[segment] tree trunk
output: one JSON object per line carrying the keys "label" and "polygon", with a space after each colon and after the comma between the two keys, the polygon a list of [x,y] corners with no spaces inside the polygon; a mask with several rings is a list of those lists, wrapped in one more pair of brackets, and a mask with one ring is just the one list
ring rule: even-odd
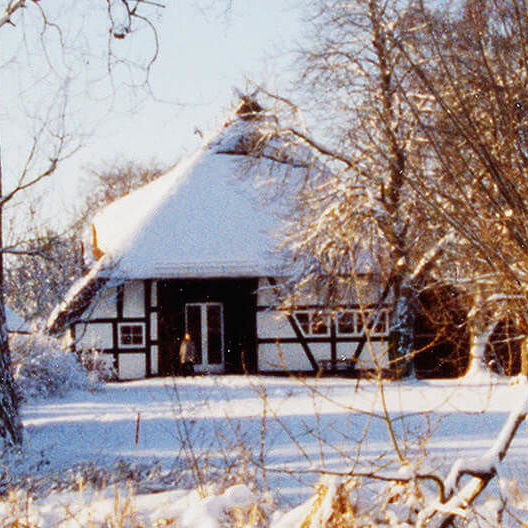
{"label": "tree trunk", "polygon": [[395,377],[399,378],[413,375],[414,371],[413,352],[414,354],[414,341],[415,309],[414,296],[411,288],[407,285],[395,286],[395,301],[391,319],[391,324],[389,338],[389,360]]}
{"label": "tree trunk", "polygon": [[524,338],[522,341],[521,346],[521,375],[528,379],[528,338]]}
{"label": "tree trunk", "polygon": [[470,324],[471,332],[470,359],[470,363],[467,371],[465,375],[467,377],[480,377],[485,376],[489,377],[490,372],[485,363],[485,351],[490,337],[495,327],[495,324],[489,324],[485,329],[475,324]]}
{"label": "tree trunk", "polygon": [[521,342],[520,355],[521,362],[520,375],[526,380],[528,380],[528,322],[526,313],[524,311],[520,313],[520,328],[524,336]]}
{"label": "tree trunk", "polygon": [[1,202],[3,194],[2,189],[2,173],[1,154],[0,156],[0,450],[5,447],[20,444],[22,443],[22,426],[18,410],[18,403],[13,380],[7,330],[4,299],[3,247],[2,226],[2,218],[3,208]]}
{"label": "tree trunk", "polygon": [[18,404],[11,369],[11,362],[7,336],[7,330],[5,320],[5,311],[3,303],[0,301],[0,450],[4,447],[11,446],[22,443],[22,426],[19,415],[18,408]]}

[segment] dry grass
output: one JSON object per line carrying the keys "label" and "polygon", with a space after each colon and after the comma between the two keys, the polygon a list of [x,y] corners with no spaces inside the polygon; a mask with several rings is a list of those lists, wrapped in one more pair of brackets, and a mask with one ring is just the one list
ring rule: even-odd
{"label": "dry grass", "polygon": [[38,528],[37,520],[31,515],[31,499],[27,493],[20,490],[15,491],[10,491],[5,499],[5,505],[6,509],[4,517],[2,519],[2,528]]}
{"label": "dry grass", "polygon": [[[57,525],[79,528],[180,528],[179,515],[159,512],[157,518],[151,519],[150,515],[141,509],[139,502],[140,498],[136,492],[138,482],[129,482],[127,486],[115,485],[96,491],[92,486],[82,483],[75,492],[65,492],[60,501],[53,506],[53,518]],[[50,526],[45,514],[41,517],[43,511],[39,505],[39,501],[34,500],[26,490],[10,491],[0,504],[0,528],[42,528],[42,526]],[[266,497],[259,497],[245,505],[243,499],[241,505],[226,509],[218,520],[219,524],[226,528],[266,528],[269,524],[271,501]],[[223,494],[227,488],[211,484],[208,497]],[[154,496],[151,505],[157,500]],[[45,509],[50,510],[48,505]]]}
{"label": "dry grass", "polygon": [[334,482],[328,483],[323,481],[318,486],[311,503],[311,507],[299,526],[299,528],[334,528],[347,527],[352,528],[357,526],[356,519],[356,508],[351,499],[351,493],[356,484],[355,480],[349,480],[345,482]]}
{"label": "dry grass", "polygon": [[226,515],[226,522],[224,523],[226,527],[235,528],[266,528],[269,524],[269,520],[268,513],[262,503],[253,503],[243,508],[239,507],[229,510]]}

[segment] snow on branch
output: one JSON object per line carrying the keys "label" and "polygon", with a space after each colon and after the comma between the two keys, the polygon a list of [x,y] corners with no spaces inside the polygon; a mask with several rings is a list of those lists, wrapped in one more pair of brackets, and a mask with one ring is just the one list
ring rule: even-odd
{"label": "snow on branch", "polygon": [[342,162],[348,166],[348,167],[352,167],[356,166],[356,162],[354,160],[323,145],[299,130],[291,127],[284,129],[285,132],[288,132],[300,139],[313,148],[320,154]]}
{"label": "snow on branch", "polygon": [[11,19],[15,12],[22,8],[24,8],[27,0],[18,0],[16,1],[9,2],[5,9],[4,8],[4,13],[0,17],[0,28],[7,24],[14,25]]}
{"label": "snow on branch", "polygon": [[[526,419],[528,412],[528,389],[524,396],[517,406],[511,411],[509,417],[494,444],[483,457],[476,459],[463,460],[458,458],[445,481],[445,486],[448,501],[432,504],[418,515],[417,527],[442,528],[448,525],[456,515],[464,517],[467,510],[494,477],[499,474],[501,464],[521,423]],[[469,476],[473,477],[458,491],[455,491],[463,476]],[[435,524],[430,523],[434,520]]]}
{"label": "snow on branch", "polygon": [[415,268],[411,274],[411,280],[418,278],[425,268],[442,252],[445,245],[454,240],[454,233],[455,232],[451,231],[440,239],[434,246],[424,253],[422,257]]}

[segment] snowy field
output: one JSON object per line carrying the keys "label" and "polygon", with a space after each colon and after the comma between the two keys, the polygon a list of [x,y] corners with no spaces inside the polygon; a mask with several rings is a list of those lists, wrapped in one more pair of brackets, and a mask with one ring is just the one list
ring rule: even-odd
{"label": "snowy field", "polygon": [[[298,380],[285,378],[230,376],[201,376],[192,378],[168,378],[108,384],[99,392],[74,392],[65,398],[36,401],[25,404],[22,410],[26,437],[25,455],[17,462],[17,472],[42,476],[71,473],[73,467],[124,468],[131,472],[151,471],[149,485],[136,491],[135,508],[143,511],[145,526],[155,526],[153,519],[160,514],[159,507],[179,518],[179,526],[198,526],[198,521],[190,515],[190,488],[196,496],[191,515],[199,515],[200,526],[216,526],[218,504],[249,500],[250,491],[266,490],[275,510],[286,512],[309,498],[320,477],[319,471],[393,471],[396,453],[388,424],[393,428],[398,449],[415,466],[437,469],[443,476],[456,457],[480,457],[492,445],[510,410],[522,396],[525,386],[511,384],[504,380],[482,380],[478,383],[456,380],[392,382],[380,386],[374,381],[333,378]],[[525,427],[521,429],[507,455],[501,478],[503,482],[519,481],[515,495],[521,500],[527,491],[528,447]],[[50,498],[35,502],[42,507],[40,526],[58,526],[57,513],[46,515],[43,511],[60,511]],[[116,497],[98,505],[99,513],[115,507]],[[202,498],[210,492],[217,498],[205,508]],[[214,491],[206,485],[221,481],[224,488]],[[73,500],[69,494],[58,494],[71,505]],[[81,526],[78,511],[73,526]],[[276,526],[295,526],[287,523],[276,521]],[[250,487],[228,486],[247,483]],[[162,496],[172,505],[166,506]]]}

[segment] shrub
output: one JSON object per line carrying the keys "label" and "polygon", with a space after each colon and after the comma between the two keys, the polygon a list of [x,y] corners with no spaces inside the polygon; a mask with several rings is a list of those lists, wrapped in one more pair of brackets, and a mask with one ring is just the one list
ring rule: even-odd
{"label": "shrub", "polygon": [[96,352],[92,355],[90,363],[94,368],[88,370],[71,351],[64,349],[57,339],[39,334],[15,335],[10,337],[10,344],[14,377],[21,401],[36,398],[45,398],[55,396],[62,396],[73,390],[96,390],[109,375],[108,368],[104,367],[103,362],[97,359]]}

